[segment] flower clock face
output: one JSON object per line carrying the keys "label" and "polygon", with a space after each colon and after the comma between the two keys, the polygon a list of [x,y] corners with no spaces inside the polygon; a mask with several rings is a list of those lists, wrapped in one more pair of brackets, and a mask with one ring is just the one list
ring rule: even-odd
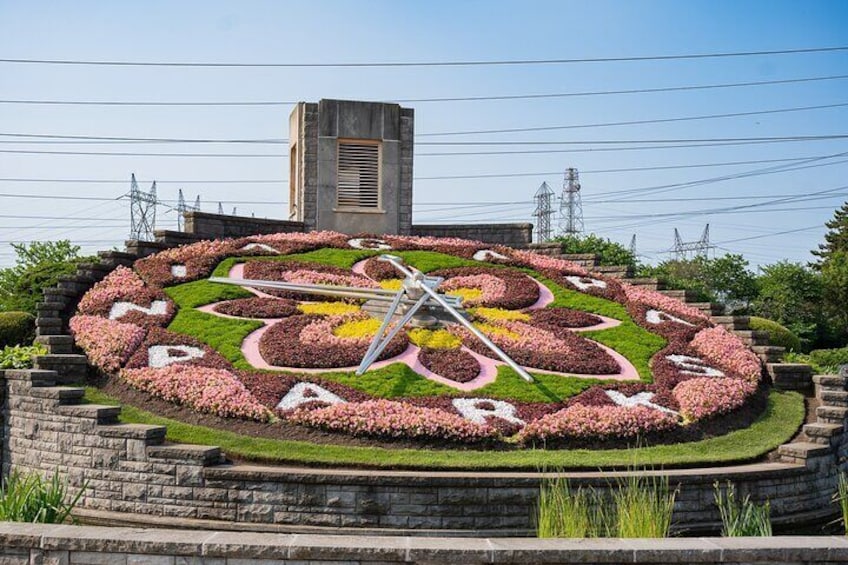
{"label": "flower clock face", "polygon": [[[92,364],[128,385],[186,408],[223,417],[309,427],[373,438],[542,447],[672,438],[751,406],[761,382],[761,361],[734,336],[697,310],[663,295],[595,274],[567,261],[466,240],[391,236],[353,238],[329,231],[306,234],[281,234],[198,243],[168,250],[137,261],[132,268],[119,267],[83,296],[70,330]],[[443,278],[437,292],[461,298],[461,314],[534,378],[527,383],[470,331],[437,306],[424,307],[434,325],[401,327],[366,373],[357,376],[356,369],[379,330],[388,306],[386,302],[315,295],[291,289],[251,288],[209,282],[209,276],[364,289],[400,290],[403,278],[394,266],[377,258],[387,251],[430,276]]]}

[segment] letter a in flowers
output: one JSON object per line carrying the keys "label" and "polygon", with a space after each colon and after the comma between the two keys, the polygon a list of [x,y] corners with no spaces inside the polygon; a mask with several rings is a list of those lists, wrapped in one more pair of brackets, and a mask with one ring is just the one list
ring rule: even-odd
{"label": "letter a in flowers", "polygon": [[586,277],[572,276],[567,276],[564,278],[580,290],[586,290],[593,287],[604,289],[607,287],[607,282],[600,280]]}
{"label": "letter a in flowers", "polygon": [[183,363],[195,359],[203,358],[205,354],[204,350],[196,347],[184,345],[155,345],[148,348],[148,366],[152,368],[160,368],[168,366],[175,363]]}
{"label": "letter a in flowers", "polygon": [[720,370],[707,366],[704,361],[696,357],[684,355],[666,355],[666,358],[681,369],[681,373],[690,375],[714,377],[723,377],[726,375]]}
{"label": "letter a in flowers", "polygon": [[646,313],[646,321],[654,325],[669,321],[692,327],[694,327],[694,325],[680,318],[674,316],[662,311],[654,309],[649,309]]}
{"label": "letter a in flowers", "polygon": [[517,417],[515,406],[505,401],[477,398],[458,398],[453,400],[452,404],[461,415],[468,420],[474,423],[485,425],[488,417],[496,417],[511,423],[523,426],[526,422]]}
{"label": "letter a in flowers", "polygon": [[346,401],[340,397],[316,384],[305,382],[301,382],[294,385],[279,402],[276,407],[278,410],[287,411],[292,410],[304,404],[314,402],[319,402],[331,405],[345,403]]}
{"label": "letter a in flowers", "polygon": [[115,320],[119,319],[131,311],[138,311],[150,316],[161,315],[167,314],[167,302],[162,300],[154,300],[149,307],[140,306],[130,302],[115,302],[112,306],[108,316],[110,320]]}

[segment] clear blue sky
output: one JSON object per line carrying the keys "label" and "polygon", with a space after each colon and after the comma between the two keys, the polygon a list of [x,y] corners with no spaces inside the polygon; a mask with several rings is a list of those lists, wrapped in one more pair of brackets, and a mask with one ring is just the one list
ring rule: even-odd
{"label": "clear blue sky", "polygon": [[[709,119],[522,132],[441,136],[428,134],[497,129],[590,125],[848,104],[848,78],[762,86],[509,100],[403,103],[416,110],[415,222],[531,221],[532,195],[544,180],[559,193],[565,167],[580,170],[585,229],[628,245],[635,232],[638,252],[652,263],[667,257],[677,227],[684,240],[697,240],[707,222],[718,251],[743,253],[755,266],[781,260],[806,261],[824,233],[824,223],[848,196],[848,154],[806,162],[790,160],[848,153],[848,138],[681,148],[629,143],[635,141],[848,135],[848,106]],[[495,60],[630,57],[848,46],[848,2],[612,1],[575,2],[555,1],[313,1],[49,2],[0,0],[0,59],[287,63]],[[386,100],[619,91],[848,75],[848,51],[662,61],[460,67],[354,68],[169,68],[0,63],[0,100],[189,102],[317,100],[323,98]],[[0,153],[0,180],[0,190],[0,267],[13,261],[8,241],[71,238],[89,251],[120,246],[128,233],[128,201],[37,199],[10,195],[116,198],[128,191],[130,173],[136,173],[144,188],[157,179],[160,199],[174,201],[180,187],[191,201],[200,193],[204,211],[216,212],[219,200],[227,211],[281,218],[287,216],[287,159],[281,144],[99,143],[0,135],[0,151],[40,151],[262,154],[278,157],[179,157]],[[0,134],[29,134],[196,139],[286,139],[290,106],[95,106],[0,103]],[[448,142],[586,142],[578,145],[444,146],[423,143]],[[763,170],[772,167],[796,169],[700,184],[702,180]],[[446,156],[428,153],[542,151],[538,153]],[[158,227],[174,228],[175,214],[159,208]],[[280,181],[262,184],[185,182],[246,179]],[[118,182],[49,182],[30,179],[74,179]],[[775,198],[800,197],[783,203],[762,205]],[[759,206],[723,212],[714,209],[754,205]],[[638,167],[655,170],[597,172]],[[750,164],[714,165],[734,161],[758,161]]]}

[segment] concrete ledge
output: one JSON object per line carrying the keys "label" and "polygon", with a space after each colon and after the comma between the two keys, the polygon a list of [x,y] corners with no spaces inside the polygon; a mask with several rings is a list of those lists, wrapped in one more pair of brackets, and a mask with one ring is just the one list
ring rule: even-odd
{"label": "concrete ledge", "polygon": [[848,559],[848,538],[832,536],[796,536],[759,538],[584,539],[580,540],[517,538],[433,538],[229,532],[210,530],[191,531],[110,527],[0,523],[0,560],[29,557],[31,563],[41,562],[45,552],[50,552],[56,562],[119,563],[141,562],[148,563],[202,562],[207,563],[250,563],[254,565],[296,562],[304,565],[337,562],[358,564],[378,562],[384,565],[406,563],[456,564],[494,563],[513,564],[572,563],[710,564],[751,563],[787,564],[792,563],[845,563]]}

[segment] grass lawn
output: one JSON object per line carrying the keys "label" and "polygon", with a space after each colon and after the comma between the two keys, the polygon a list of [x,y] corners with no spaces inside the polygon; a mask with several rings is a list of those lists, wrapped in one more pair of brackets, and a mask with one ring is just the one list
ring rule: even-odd
{"label": "grass lawn", "polygon": [[[738,463],[754,460],[789,440],[802,424],[805,410],[802,396],[793,392],[771,391],[765,413],[749,427],[718,437],[690,443],[615,450],[531,450],[502,452],[494,451],[389,449],[327,445],[241,436],[230,432],[206,428],[160,417],[135,407],[124,405],[120,418],[121,422],[163,425],[168,427],[167,440],[175,442],[220,446],[224,452],[233,458],[279,464],[334,465],[387,468],[447,469],[497,469],[534,470],[549,468],[596,470],[600,468],[645,466],[664,467]],[[97,388],[87,388],[86,401],[102,404],[118,404]]]}

